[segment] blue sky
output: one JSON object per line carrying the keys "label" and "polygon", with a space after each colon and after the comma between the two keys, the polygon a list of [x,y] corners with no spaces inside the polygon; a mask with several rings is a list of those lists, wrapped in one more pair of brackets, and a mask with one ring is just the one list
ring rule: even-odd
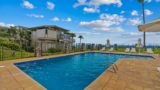
{"label": "blue sky", "polygon": [[[143,33],[142,32],[138,32],[138,30],[137,26],[141,24],[142,23],[141,4],[139,3],[135,0],[0,0],[0,25],[3,26],[7,26],[18,25],[30,27],[42,25],[56,25],[65,28],[74,32],[78,35],[83,35],[84,37],[83,42],[92,43],[105,43],[108,38],[113,45],[115,43],[120,44],[124,44],[129,45],[134,44],[137,42],[138,38],[142,38]],[[145,0],[145,4],[146,22],[149,22],[154,20],[160,18],[160,0]],[[147,44],[149,44],[160,45],[160,40],[157,38],[160,38],[160,34],[158,33],[147,33]],[[79,42],[79,41],[76,37],[76,41]]]}

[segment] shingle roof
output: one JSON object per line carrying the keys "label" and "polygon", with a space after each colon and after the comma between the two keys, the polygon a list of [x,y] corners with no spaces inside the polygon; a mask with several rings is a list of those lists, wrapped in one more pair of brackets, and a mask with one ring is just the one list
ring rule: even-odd
{"label": "shingle roof", "polygon": [[70,30],[65,29],[55,25],[41,25],[43,26],[39,26],[30,28],[31,30],[44,29],[57,30],[59,30],[64,32],[68,32]]}

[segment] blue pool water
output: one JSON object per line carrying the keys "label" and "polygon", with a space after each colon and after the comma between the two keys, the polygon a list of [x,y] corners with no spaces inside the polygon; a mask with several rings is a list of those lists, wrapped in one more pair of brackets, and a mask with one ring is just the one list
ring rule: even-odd
{"label": "blue pool water", "polygon": [[119,54],[113,54],[95,53],[82,53],[84,54],[79,54],[66,56],[53,58],[40,60],[36,61],[33,61],[18,63],[15,65],[18,67],[23,71],[41,84],[49,90],[82,90],[87,86],[94,80],[111,65],[111,63],[123,58],[131,58],[148,59],[152,59],[152,57],[140,56],[123,55]]}

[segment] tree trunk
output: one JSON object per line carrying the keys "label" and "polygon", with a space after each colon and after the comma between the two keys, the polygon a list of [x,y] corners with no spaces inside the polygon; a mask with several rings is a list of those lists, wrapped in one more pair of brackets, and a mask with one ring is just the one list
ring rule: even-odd
{"label": "tree trunk", "polygon": [[81,37],[80,39],[80,50],[81,48]]}
{"label": "tree trunk", "polygon": [[72,36],[72,39],[71,48],[73,52],[73,38]]}
{"label": "tree trunk", "polygon": [[[142,2],[142,7],[143,19],[143,24],[145,24],[145,13],[144,6],[144,2]],[[143,32],[143,42],[145,50],[146,50],[146,32]]]}

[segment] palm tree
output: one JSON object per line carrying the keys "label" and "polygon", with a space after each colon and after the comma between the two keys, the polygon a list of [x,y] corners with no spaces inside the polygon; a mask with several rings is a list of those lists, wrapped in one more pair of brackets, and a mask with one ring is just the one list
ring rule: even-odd
{"label": "palm tree", "polygon": [[20,29],[19,32],[19,43],[22,47],[24,50],[28,50],[29,47],[31,42],[31,31],[30,31],[26,29]]}
{"label": "palm tree", "polygon": [[80,39],[80,49],[81,47],[81,41],[83,38],[83,36],[81,34],[78,38]]}
{"label": "palm tree", "polygon": [[74,33],[70,33],[70,35],[72,38],[72,45],[74,41],[74,37],[76,37],[76,34]]}
{"label": "palm tree", "polygon": [[71,43],[72,50],[73,50],[74,42],[74,37],[76,37],[76,34],[74,33],[68,33],[70,36],[72,40]]}
{"label": "palm tree", "polygon": [[9,38],[9,34],[6,32],[8,32],[8,28],[2,27],[0,27],[0,37],[4,37]]}
{"label": "palm tree", "polygon": [[[138,0],[138,2],[142,4],[142,8],[143,20],[143,24],[145,24],[145,15],[144,4],[144,0]],[[143,40],[145,51],[146,49],[146,32],[144,32],[143,35],[143,39],[144,41]]]}
{"label": "palm tree", "polygon": [[10,35],[10,40],[14,41],[15,43],[17,40],[17,36],[18,32],[16,28],[12,27],[8,29],[9,37]]}

